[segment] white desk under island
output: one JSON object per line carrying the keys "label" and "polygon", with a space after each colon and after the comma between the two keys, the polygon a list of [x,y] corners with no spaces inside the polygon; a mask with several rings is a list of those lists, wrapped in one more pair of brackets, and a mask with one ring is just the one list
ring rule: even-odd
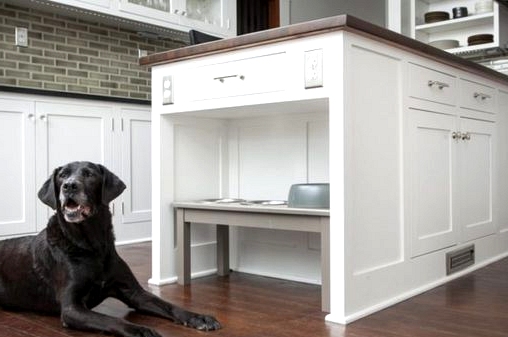
{"label": "white desk under island", "polygon": [[[424,44],[349,16],[338,16],[151,55],[141,59],[141,64],[152,65],[152,106],[153,260],[151,284],[161,285],[185,278],[225,272],[224,256],[216,257],[217,243],[221,246],[228,240],[231,269],[323,284],[324,304],[328,321],[345,324],[427,290],[508,255],[508,208],[504,204],[508,196],[508,136],[508,77]],[[293,229],[283,227],[274,231],[259,228],[235,229],[226,240],[222,229],[216,234],[209,225],[193,224],[191,231],[181,229],[199,218],[182,220],[177,229],[175,216],[192,201],[209,198],[286,199],[291,183],[330,182],[329,233],[320,236],[328,241],[323,243],[311,233],[293,233]],[[192,251],[192,263],[184,257],[182,243]],[[224,225],[242,223],[224,217]],[[220,224],[216,213],[213,222]]]}

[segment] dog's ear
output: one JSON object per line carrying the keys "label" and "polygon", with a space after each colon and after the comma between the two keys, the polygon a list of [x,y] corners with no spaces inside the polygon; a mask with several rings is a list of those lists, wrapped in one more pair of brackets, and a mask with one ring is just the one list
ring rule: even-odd
{"label": "dog's ear", "polygon": [[107,205],[122,193],[126,187],[126,185],[116,175],[111,172],[105,167],[99,164],[100,169],[102,174],[102,203]]}
{"label": "dog's ear", "polygon": [[58,192],[55,186],[56,182],[56,177],[61,168],[59,167],[54,170],[52,174],[46,181],[40,189],[38,193],[38,197],[42,202],[50,207],[54,210],[57,208],[57,198],[58,200],[57,194]]}

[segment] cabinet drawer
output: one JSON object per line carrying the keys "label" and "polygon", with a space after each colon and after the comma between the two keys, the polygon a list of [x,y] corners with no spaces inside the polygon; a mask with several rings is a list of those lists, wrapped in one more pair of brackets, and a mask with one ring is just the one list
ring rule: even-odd
{"label": "cabinet drawer", "polygon": [[188,87],[185,96],[189,95],[189,100],[195,101],[238,96],[270,92],[278,91],[284,89],[287,78],[287,70],[286,53],[278,53],[250,58],[199,67],[191,70],[188,77],[192,82],[187,83]]}
{"label": "cabinet drawer", "polygon": [[439,103],[450,105],[456,105],[456,78],[453,76],[440,71],[434,70],[414,64],[410,64],[409,89],[409,95],[412,97]]}
{"label": "cabinet drawer", "polygon": [[466,80],[462,79],[460,82],[461,86],[461,93],[460,106],[467,109],[471,109],[491,113],[495,113],[495,100],[496,90],[493,88],[479,83]]}

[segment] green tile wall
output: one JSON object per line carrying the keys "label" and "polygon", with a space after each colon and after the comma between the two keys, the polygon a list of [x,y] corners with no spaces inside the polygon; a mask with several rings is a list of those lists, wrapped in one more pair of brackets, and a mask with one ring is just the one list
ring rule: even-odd
{"label": "green tile wall", "polygon": [[[0,2],[0,86],[36,89],[142,100],[150,100],[150,68],[138,65],[138,49],[146,50],[151,53],[182,47],[186,42],[175,39],[149,39],[139,36],[137,32],[103,24],[85,21],[75,18],[33,9],[22,8]],[[15,27],[28,27],[29,46],[25,48],[15,46]]]}

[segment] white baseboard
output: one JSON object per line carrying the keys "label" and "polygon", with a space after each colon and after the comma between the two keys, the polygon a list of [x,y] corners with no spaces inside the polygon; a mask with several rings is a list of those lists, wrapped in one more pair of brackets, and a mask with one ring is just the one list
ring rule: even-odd
{"label": "white baseboard", "polygon": [[333,314],[333,306],[332,308],[332,312],[325,317],[325,320],[329,322],[345,325],[370,315],[413,297],[419,295],[432,289],[445,284],[451,281],[466,275],[470,273],[502,259],[508,257],[508,252],[506,252],[476,264],[464,270],[442,278],[430,283],[424,285],[401,294],[388,300],[381,302],[364,309],[345,316]]}
{"label": "white baseboard", "polygon": [[117,246],[129,245],[134,244],[148,242],[152,241],[152,238],[150,237],[146,237],[148,238],[142,238],[130,240],[116,241],[115,244]]}

